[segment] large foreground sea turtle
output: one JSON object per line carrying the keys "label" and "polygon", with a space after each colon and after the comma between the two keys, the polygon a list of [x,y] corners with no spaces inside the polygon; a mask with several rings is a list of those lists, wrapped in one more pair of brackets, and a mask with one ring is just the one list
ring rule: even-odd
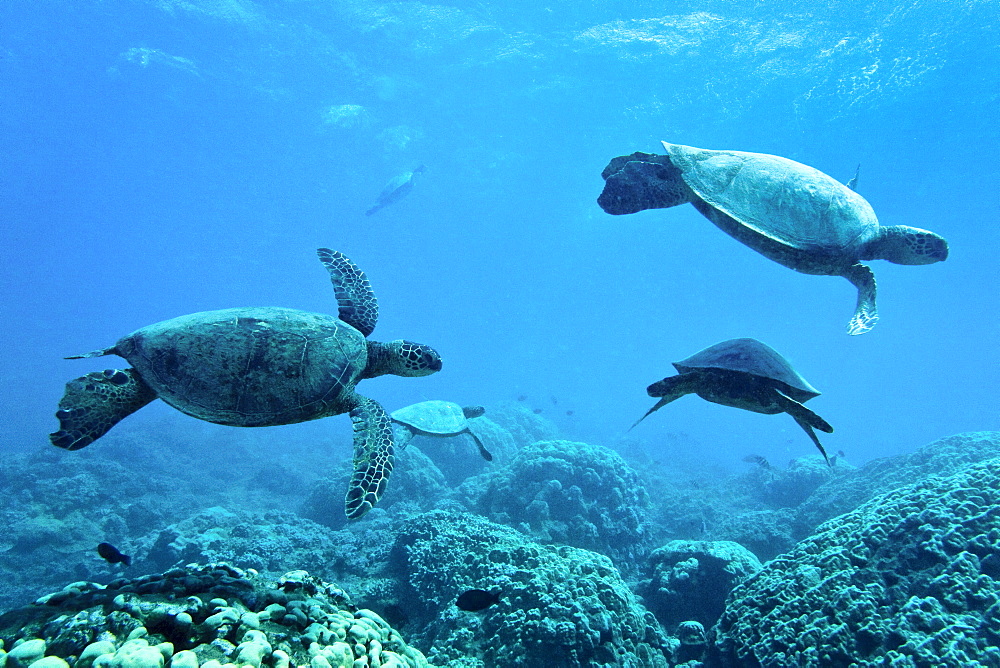
{"label": "large foreground sea turtle", "polygon": [[834,428],[802,403],[821,394],[795,371],[788,361],[770,347],[752,338],[741,338],[722,342],[709,347],[681,361],[673,363],[679,374],[654,383],[646,389],[650,397],[662,397],[633,427],[659,408],[689,393],[694,393],[707,401],[765,414],[789,413],[809,436],[829,464],[830,461],[813,428],[830,434]]}
{"label": "large foreground sea turtle", "polygon": [[421,377],[441,370],[442,361],[435,349],[403,339],[382,343],[365,339],[375,328],[379,306],[366,276],[342,253],[321,248],[317,253],[330,274],[339,306],[339,317],[276,307],[238,308],[195,313],[144,327],[120,339],[114,346],[67,359],[113,355],[124,357],[133,367],[94,372],[69,382],[56,414],[61,428],[49,436],[53,445],[70,450],[82,449],[107,432],[115,423],[157,398],[193,417],[225,425],[251,427],[291,424],[349,412],[354,428],[354,470],[346,497],[346,515],[353,520],[367,513],[383,494],[393,465],[393,439],[390,419],[380,404],[355,392],[357,381],[386,374]]}
{"label": "large foreground sea turtle", "polygon": [[481,406],[462,407],[453,402],[437,400],[418,402],[390,413],[394,426],[394,434],[397,445],[402,449],[414,435],[422,435],[440,437],[449,437],[467,433],[474,440],[482,457],[488,461],[492,461],[492,455],[486,448],[479,437],[470,427],[471,422],[485,413],[485,408]]}
{"label": "large foreground sea turtle", "polygon": [[601,173],[606,182],[597,203],[609,214],[626,214],[652,208],[666,208],[689,202],[724,232],[770,259],[802,273],[843,276],[858,288],[856,311],[848,326],[849,334],[863,334],[877,323],[876,284],[872,270],[860,262],[882,258],[898,264],[931,264],[948,258],[948,242],[935,233],[908,226],[881,226],[870,204],[853,190],[816,169],[782,157],[750,152],[709,150],[662,142],[667,155],[638,153],[614,158]]}

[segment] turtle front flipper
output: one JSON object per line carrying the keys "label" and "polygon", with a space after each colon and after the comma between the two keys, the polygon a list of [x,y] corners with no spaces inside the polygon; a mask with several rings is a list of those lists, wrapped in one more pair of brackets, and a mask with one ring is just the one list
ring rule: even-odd
{"label": "turtle front flipper", "polygon": [[775,390],[778,405],[787,413],[793,417],[797,423],[807,434],[822,454],[828,465],[833,466],[824,448],[813,430],[815,428],[827,433],[833,433],[833,427],[817,414],[799,402],[779,391]]}
{"label": "turtle front flipper", "polygon": [[661,397],[661,399],[631,426],[629,431],[651,414],[664,406],[689,393],[696,391],[695,382],[692,374],[667,377],[647,387],[647,394],[652,397]]}
{"label": "turtle front flipper", "polygon": [[850,335],[859,335],[870,331],[875,325],[878,320],[878,315],[876,305],[876,284],[874,274],[868,266],[859,263],[852,266],[842,275],[858,288],[858,296],[856,310],[847,328]]}
{"label": "turtle front flipper", "polygon": [[345,510],[348,519],[359,519],[374,507],[384,492],[393,467],[394,455],[393,432],[391,419],[379,403],[371,399],[359,396],[357,405],[350,413],[354,431],[354,454],[353,461],[354,471],[347,490]]}
{"label": "turtle front flipper", "polygon": [[348,258],[340,252],[320,247],[317,251],[319,258],[329,272],[339,307],[339,318],[359,331],[367,338],[376,326],[378,315],[378,303],[367,276]]}
{"label": "turtle front flipper", "polygon": [[55,416],[60,420],[60,430],[49,435],[52,445],[69,450],[78,450],[90,444],[109,431],[117,422],[146,405],[156,398],[156,392],[142,380],[134,369],[129,368],[124,370],[112,369],[90,373],[67,383],[64,395]]}

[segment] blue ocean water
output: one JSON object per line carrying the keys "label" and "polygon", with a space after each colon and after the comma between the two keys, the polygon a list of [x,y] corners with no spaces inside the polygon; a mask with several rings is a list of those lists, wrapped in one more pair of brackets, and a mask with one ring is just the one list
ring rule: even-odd
{"label": "blue ocean water", "polygon": [[[777,349],[823,394],[809,404],[837,429],[823,441],[855,462],[908,451],[951,433],[1000,427],[994,394],[1000,379],[996,258],[1000,248],[997,5],[986,1],[728,3],[719,1],[562,3],[180,0],[6,1],[0,5],[0,275],[3,287],[0,403],[6,452],[45,447],[65,381],[108,365],[107,360],[67,361],[61,358],[105,346],[145,324],[200,310],[259,304],[333,313],[334,295],[313,250],[321,245],[341,250],[369,274],[383,311],[374,339],[407,338],[432,344],[444,356],[444,371],[424,379],[379,378],[359,388],[392,409],[426,398],[485,404],[523,397],[575,440],[734,467],[751,451],[780,462],[812,451],[812,446],[788,416],[766,417],[685,398],[625,432],[651,404],[645,385],[673,373],[670,363],[723,339],[752,335]],[[602,169],[610,158],[636,150],[657,152],[660,140],[697,146],[773,153],[798,160],[846,181],[861,163],[860,190],[885,223],[933,229],[951,243],[949,261],[924,268],[876,263],[881,321],[870,334],[845,335],[856,292],[843,278],[801,275],[771,262],[719,232],[690,206],[612,218],[598,208]],[[333,447],[350,456],[348,417],[276,429],[268,438]],[[387,181],[422,163],[427,167],[410,196],[370,217],[363,216]],[[157,420],[178,439],[207,428],[157,402],[115,428]],[[214,425],[219,439],[242,437]]]}

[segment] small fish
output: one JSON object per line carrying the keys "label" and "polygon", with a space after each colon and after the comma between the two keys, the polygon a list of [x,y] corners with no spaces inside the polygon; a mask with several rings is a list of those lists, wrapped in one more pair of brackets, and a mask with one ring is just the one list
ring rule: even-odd
{"label": "small fish", "polygon": [[540,408],[536,408],[531,411],[535,414],[540,414],[544,411]]}
{"label": "small fish", "polygon": [[846,456],[843,450],[838,450],[836,455],[842,458],[845,458]]}
{"label": "small fish", "polygon": [[742,458],[742,461],[749,463],[756,464],[761,467],[770,470],[771,466],[767,460],[763,456],[754,454],[750,454]]}
{"label": "small fish", "polygon": [[493,593],[479,589],[471,589],[461,594],[458,598],[456,602],[457,607],[464,611],[477,612],[486,609],[486,608],[499,602],[500,598],[500,593]]}
{"label": "small fish", "polygon": [[553,394],[552,396],[551,394],[550,399],[554,406],[558,404],[558,400]]}
{"label": "small fish", "polygon": [[527,396],[527,395],[522,394],[517,397],[517,401],[522,402],[526,401],[528,397]]}
{"label": "small fish", "polygon": [[128,555],[123,554],[119,549],[107,542],[102,542],[97,547],[97,551],[100,556],[111,564],[121,563],[127,567],[131,565],[132,558]]}
{"label": "small fish", "polygon": [[567,416],[572,416],[574,413],[574,411],[572,410],[567,410],[566,413]]}

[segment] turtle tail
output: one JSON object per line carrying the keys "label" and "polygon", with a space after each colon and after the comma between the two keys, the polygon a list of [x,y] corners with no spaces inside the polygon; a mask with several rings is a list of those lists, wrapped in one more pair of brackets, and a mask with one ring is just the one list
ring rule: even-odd
{"label": "turtle tail", "polygon": [[69,450],[78,450],[90,444],[106,433],[119,421],[149,403],[156,398],[156,392],[142,380],[133,368],[123,370],[111,369],[100,372],[93,372],[67,383],[65,393],[59,404],[56,415],[60,423],[60,429],[49,436],[52,445]]}
{"label": "turtle tail", "polygon": [[75,359],[92,358],[111,355],[116,355],[118,354],[116,345],[108,348],[91,351],[87,353],[65,357],[64,359]]}

